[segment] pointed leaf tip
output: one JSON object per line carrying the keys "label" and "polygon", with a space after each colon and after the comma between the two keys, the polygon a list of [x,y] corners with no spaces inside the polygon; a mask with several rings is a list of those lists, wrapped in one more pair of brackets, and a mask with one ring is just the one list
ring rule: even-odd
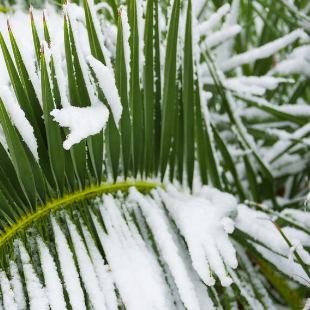
{"label": "pointed leaf tip", "polygon": [[30,5],[30,16],[32,21],[34,21],[33,12],[33,7],[34,6]]}
{"label": "pointed leaf tip", "polygon": [[7,14],[7,23],[8,31],[11,32],[11,29],[9,21],[9,17]]}
{"label": "pointed leaf tip", "polygon": [[123,6],[122,4],[119,8],[118,14],[120,17],[123,9]]}

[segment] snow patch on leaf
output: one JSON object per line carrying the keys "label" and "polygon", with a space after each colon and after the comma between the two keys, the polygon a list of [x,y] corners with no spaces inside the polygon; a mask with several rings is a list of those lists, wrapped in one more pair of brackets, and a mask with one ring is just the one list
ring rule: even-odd
{"label": "snow patch on leaf", "polygon": [[89,107],[81,108],[72,106],[66,107],[60,110],[55,109],[50,113],[58,123],[63,127],[69,127],[70,133],[67,137],[62,146],[67,150],[71,148],[75,144],[86,138],[91,135],[94,135],[100,132],[102,128],[104,128],[108,120],[109,112],[107,108],[102,104]]}

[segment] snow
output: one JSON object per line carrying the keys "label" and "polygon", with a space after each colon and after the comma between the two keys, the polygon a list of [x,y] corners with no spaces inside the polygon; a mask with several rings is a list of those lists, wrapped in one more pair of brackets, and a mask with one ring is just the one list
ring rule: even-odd
{"label": "snow", "polygon": [[75,263],[73,259],[72,253],[70,250],[65,236],[58,225],[54,217],[52,217],[52,224],[55,237],[55,241],[60,263],[61,270],[63,277],[65,286],[69,296],[70,303],[73,309],[78,310],[86,310],[85,303],[84,295],[80,283],[79,275],[76,269]]}
{"label": "snow", "polygon": [[[216,57],[216,63],[220,63],[227,59],[231,56],[234,43],[234,39],[229,39],[225,41],[221,44],[221,45],[217,47],[215,51]],[[231,29],[229,28],[237,24],[239,12],[240,0],[233,0],[231,5],[231,9],[227,15],[224,23],[222,29]]]}
{"label": "snow", "polygon": [[54,63],[55,70],[55,74],[58,82],[58,86],[60,94],[61,99],[61,103],[63,107],[69,107],[70,105],[67,95],[68,79],[65,77],[64,72],[62,68],[62,59],[61,50],[56,46],[52,43],[51,44],[51,51]]}
{"label": "snow", "polygon": [[102,104],[98,104],[90,107],[86,107],[82,108],[71,106],[66,107],[60,110],[54,109],[51,114],[61,127],[69,127],[70,133],[67,138],[63,143],[63,147],[68,150],[75,144],[86,138],[91,135],[94,135],[100,132],[102,128],[104,128],[108,120],[109,112],[107,108]]}
{"label": "snow", "polygon": [[10,270],[12,277],[10,283],[11,281],[11,285],[14,292],[14,297],[18,307],[17,308],[18,310],[22,310],[26,309],[26,303],[23,291],[23,289],[20,276],[18,271],[16,263],[12,260],[10,262]]}
{"label": "snow", "polygon": [[228,267],[229,272],[233,279],[236,284],[240,290],[241,295],[247,300],[249,304],[252,309],[263,310],[264,310],[264,308],[257,298],[255,298],[255,294],[250,284],[243,279],[243,281],[240,280],[236,272],[229,268]]}
{"label": "snow", "polygon": [[103,44],[105,40],[104,39],[103,32],[102,34],[100,23],[96,13],[96,8],[94,4],[93,0],[88,0],[88,3],[90,11],[95,29],[96,32],[98,36],[99,42],[101,46],[102,51],[104,56],[107,67],[111,69],[112,68],[111,59],[111,54],[109,50]]}
{"label": "snow", "polygon": [[113,279],[110,270],[110,266],[105,264],[99,251],[96,246],[92,237],[84,225],[83,228],[83,232],[87,245],[94,267],[101,291],[103,292],[106,306],[107,310],[112,310],[117,309],[117,299]]}
{"label": "snow", "polygon": [[284,104],[279,106],[272,104],[265,99],[260,97],[248,95],[238,95],[240,94],[236,95],[241,99],[242,99],[256,105],[260,107],[264,107],[269,108],[273,110],[282,112],[295,116],[310,117],[310,109],[309,105],[303,103],[299,104],[298,103],[293,105],[288,104]]}
{"label": "snow", "polygon": [[234,68],[244,64],[251,63],[259,59],[267,58],[288,45],[301,38],[302,39],[308,38],[307,34],[301,29],[297,29],[286,35],[274,41],[257,48],[255,48],[246,52],[232,57],[224,62],[219,64],[219,68],[225,72],[234,69]]}
{"label": "snow", "polygon": [[249,85],[254,85],[262,87],[269,90],[273,90],[277,88],[280,83],[292,83],[296,82],[292,79],[281,78],[270,76],[259,76],[261,77],[253,76],[242,76],[235,79],[239,79],[242,84]]}
{"label": "snow", "polygon": [[[241,289],[241,293],[254,309],[275,309],[251,263],[229,237],[236,227],[254,238],[253,246],[268,260],[290,276],[294,273],[306,277],[294,257],[294,253],[298,253],[306,263],[310,265],[310,255],[301,245],[310,241],[309,235],[303,231],[286,226],[282,230],[294,246],[289,247],[270,220],[275,220],[276,216],[256,211],[244,205],[239,205],[234,197],[208,186],[201,187],[199,179],[195,177],[193,194],[180,186],[167,185],[165,190],[159,188],[146,195],[142,195],[134,188],[129,189],[129,197],[121,195],[104,195],[96,207],[101,214],[91,215],[100,240],[94,239],[82,219],[79,230],[67,215],[65,221],[70,231],[62,230],[53,216],[52,223],[63,281],[59,277],[52,252],[39,237],[37,241],[43,273],[49,275],[42,284],[22,243],[18,243],[29,294],[31,310],[66,309],[62,286],[67,290],[72,309],[83,310],[87,308],[115,310],[123,303],[127,310],[162,309],[185,309],[194,310],[215,308],[207,290],[214,291],[215,275],[230,296],[234,292],[228,287],[234,281]],[[309,123],[303,127],[287,122],[257,124],[253,126],[278,137],[280,141],[267,148],[249,134],[240,116],[248,120],[253,116],[258,118],[265,114],[256,108],[247,108],[242,99],[252,101],[261,108],[269,108],[296,116],[310,116],[310,110],[306,102],[278,105],[276,96],[266,100],[263,96],[267,90],[276,90],[281,83],[296,83],[291,79],[276,76],[298,74],[309,77],[310,65],[308,37],[302,29],[298,29],[273,42],[232,57],[234,37],[242,31],[243,24],[238,25],[239,0],[233,0],[231,6],[226,4],[200,24],[193,18],[193,50],[196,61],[200,60],[199,36],[204,36],[204,43],[211,49],[221,82],[227,90],[228,103],[233,111],[238,126],[226,128],[229,123],[227,116],[209,112],[206,102],[213,97],[211,92],[203,91],[203,83],[215,85],[206,64],[198,65],[195,75],[199,76],[202,110],[218,169],[221,175],[220,157],[214,146],[211,121],[221,127],[225,142],[236,138],[235,133],[244,146],[244,150],[229,145],[228,150],[234,158],[239,174],[246,178],[243,165],[240,157],[253,154],[266,166],[271,162],[273,176],[277,178],[283,173],[297,173],[309,163],[309,156],[301,156],[296,148],[280,157],[276,164],[272,162],[276,156],[287,150],[297,139],[303,139],[297,148],[304,147],[310,140],[306,138],[310,131]],[[107,62],[106,66],[91,56],[85,26],[84,12],[82,8],[70,3],[66,7],[70,16],[79,59],[92,105],[86,108],[71,107],[67,97],[68,88],[63,43],[63,22],[48,3],[46,17],[52,37],[51,51],[54,60],[63,109],[55,109],[51,114],[61,127],[69,127],[70,133],[63,145],[67,149],[89,136],[98,133],[106,125],[110,111],[97,97],[95,84],[89,66],[93,69],[117,125],[121,117],[122,107],[116,86],[110,58],[115,48],[116,26],[111,26],[110,33],[105,34],[109,27],[108,21],[97,19],[96,10],[107,9],[112,14],[111,8],[105,3],[95,5],[90,0],[89,5],[101,46]],[[12,120],[38,161],[37,146],[32,127],[26,119],[9,87],[10,83],[2,56],[0,57],[0,94]],[[17,39],[22,55],[38,96],[41,101],[39,76],[34,65],[35,58],[28,15],[19,11],[14,13],[11,22],[13,28],[25,22],[28,26],[20,30]],[[12,278],[9,282],[4,270],[0,272],[0,280],[3,297],[4,308],[15,310],[25,309],[26,303],[21,280],[15,263],[11,261]],[[244,76],[240,66],[276,54],[281,61],[265,76]],[[121,7],[126,68],[128,86],[130,79],[130,51],[129,42],[130,32],[126,7]],[[141,70],[144,63],[143,49],[145,1],[136,0],[137,12],[139,39],[139,65]],[[284,210],[281,215],[295,218],[302,227],[309,229],[310,215],[299,210]],[[180,17],[178,49],[178,65],[181,61],[186,11],[185,1]],[[163,16],[159,16],[162,60],[165,56],[165,37],[167,26]],[[284,57],[279,51],[300,38],[304,41],[304,45],[296,48],[290,47],[292,52]],[[245,266],[250,277],[236,269],[238,264],[236,251]],[[249,279],[262,297],[262,306],[254,297],[254,291],[245,279]],[[196,9],[193,4],[193,14],[197,13],[205,2],[197,0]],[[235,68],[235,75],[227,77],[222,73]],[[97,242],[101,241],[106,257],[102,257]],[[0,125],[0,141],[6,148],[6,143]],[[39,38],[43,38],[42,23],[38,23]],[[294,88],[285,84],[288,90],[283,93],[283,99]],[[35,19],[39,20],[42,11],[34,11]],[[235,101],[231,91],[237,92],[239,100]],[[104,220],[105,228],[100,225],[97,216]],[[233,182],[230,174],[223,171],[229,181]],[[50,56],[50,51],[46,48],[47,62]],[[6,30],[4,40],[9,42]],[[293,277],[304,285],[303,280]],[[118,300],[118,293],[124,301]],[[80,216],[77,210],[74,216]]]}
{"label": "snow", "polygon": [[291,59],[287,59],[277,64],[277,65],[272,72],[275,72],[284,75],[299,74],[310,77],[310,63],[304,59],[300,58],[295,58]]}
{"label": "snow", "polygon": [[[283,141],[279,140],[281,141],[276,142],[266,153],[264,157],[266,161],[271,162],[272,162],[283,152],[291,146],[293,142],[291,141]],[[296,139],[297,140],[302,138],[309,134],[310,130],[310,123],[307,124],[297,129],[291,136],[292,139]]]}
{"label": "snow", "polygon": [[[207,200],[203,195],[208,192],[208,188],[203,188],[196,199],[190,195],[178,193],[172,186],[168,186],[167,193],[160,189],[157,190],[170,214],[180,230],[186,241],[193,261],[193,265],[203,281],[209,285],[214,285],[214,280],[210,275],[206,258],[210,265],[212,270],[220,277],[222,285],[226,286],[231,284],[231,280],[227,275],[224,268],[221,257],[223,257],[225,263],[233,268],[237,268],[237,262],[234,249],[231,244],[226,233],[226,229],[230,234],[233,230],[233,222],[228,218],[223,215],[232,211],[236,206],[236,201],[229,195],[218,192],[213,194],[212,201]],[[133,189],[131,189],[129,198],[139,203],[144,213],[147,207],[144,207],[143,196]],[[202,237],[197,239],[197,235]]]}
{"label": "snow", "polygon": [[122,107],[119,96],[118,91],[116,87],[115,82],[113,71],[112,71],[106,66],[92,56],[91,55],[86,58],[93,69],[98,79],[99,85],[105,95],[105,96],[113,114],[113,116],[117,126],[121,117],[122,111]]}
{"label": "snow", "polygon": [[230,5],[227,3],[220,7],[217,12],[213,13],[208,19],[200,24],[198,28],[200,35],[204,35],[211,30],[220,22],[223,17],[224,16],[228,13],[230,9]]}
{"label": "snow", "polygon": [[[83,75],[87,90],[92,105],[99,104],[100,102],[98,98],[95,94],[95,87],[93,79],[85,58],[85,54],[83,54],[82,44],[83,40],[88,39],[85,37],[87,34],[84,27],[79,27],[79,23],[77,22],[77,18],[80,7],[75,4],[71,4],[69,3],[66,8],[70,17],[70,20],[75,43],[78,56],[78,58]],[[87,55],[89,55],[89,51]]]}
{"label": "snow", "polygon": [[27,252],[21,241],[15,241],[19,248],[22,263],[29,298],[30,310],[49,310],[49,303],[47,295],[45,290],[42,286],[38,277],[35,272]]}
{"label": "snow", "polygon": [[[143,7],[145,4],[146,3],[142,0],[133,0],[131,1],[136,1],[137,9],[137,21],[138,25],[139,45],[139,66],[140,80],[142,77],[142,72],[143,72],[142,68],[143,68],[145,63],[144,46],[144,34],[145,24],[145,20],[142,16],[146,13]],[[145,8],[146,10],[146,5]]]}
{"label": "snow", "polygon": [[304,211],[305,210],[288,209],[284,209],[281,213],[281,214],[290,219],[294,219],[295,220],[301,225],[305,227],[310,228],[310,215],[309,213]]}
{"label": "snow", "polygon": [[9,281],[5,273],[1,270],[0,271],[0,278],[1,290],[3,298],[3,302],[5,309],[14,310],[18,310],[18,306],[16,302],[15,303],[14,293],[12,289]]}
{"label": "snow", "polygon": [[[263,243],[266,247],[270,249],[275,253],[281,254],[283,256],[289,257],[290,249],[282,236],[278,231],[275,226],[270,220],[275,220],[264,212],[256,211],[244,205],[238,205],[238,215],[235,222],[237,227],[244,232],[251,236],[256,240]],[[310,237],[304,232],[291,227],[285,227],[281,230],[287,237],[294,246],[298,246],[297,250],[300,255],[306,264],[310,263],[310,255],[304,250],[300,244],[301,241],[310,241]]]}
{"label": "snow", "polygon": [[233,291],[231,287],[227,287],[225,290],[226,293],[229,299],[229,304],[228,302],[229,308],[231,310],[238,310],[238,305],[236,299],[235,301],[235,296]]}
{"label": "snow", "polygon": [[[23,38],[20,32],[20,27],[15,27],[20,24],[20,19],[24,19],[24,13],[18,11],[14,14],[14,18],[10,24],[15,40],[20,52],[23,61],[28,73],[30,81],[34,88],[37,97],[42,107],[42,97],[40,83],[39,78],[36,72],[35,63],[34,53],[34,49],[33,45],[31,41],[25,44],[25,40],[21,39]],[[31,31],[29,19],[26,24],[27,24],[23,32],[27,31],[31,35]]]}
{"label": "snow", "polygon": [[170,309],[172,304],[169,298],[169,293],[168,288],[165,284],[161,269],[154,254],[146,249],[144,242],[141,237],[132,225],[127,226],[112,196],[103,195],[103,199],[104,203],[100,208],[107,229],[108,235],[100,235],[102,244],[106,251],[107,258],[111,267],[112,273],[123,300],[128,310],[137,309]]}
{"label": "snow", "polygon": [[[265,88],[258,86],[253,83],[249,84],[244,84],[241,79],[242,78],[228,78],[223,80],[223,86],[230,90],[235,91],[239,93],[262,95],[266,92]],[[207,76],[202,78],[202,82],[203,82],[210,85],[215,85],[214,81],[212,77]]]}
{"label": "snow", "polygon": [[[168,210],[171,217],[173,218],[181,232],[187,242],[192,259],[194,267],[206,284],[212,285],[215,281],[209,277],[209,272],[206,268],[205,257],[206,257],[212,269],[219,277],[223,286],[227,286],[231,284],[231,280],[227,275],[221,257],[224,259],[226,265],[236,268],[237,262],[234,249],[228,238],[226,230],[231,234],[234,228],[232,220],[224,215],[230,212],[237,206],[236,200],[227,194],[215,193],[213,198],[210,202],[206,199],[194,198],[190,195],[177,193],[175,189],[170,186],[167,188],[168,194],[158,188],[158,190]],[[208,189],[204,188],[201,191],[202,195]],[[201,240],[198,236],[202,236]]]}
{"label": "snow", "polygon": [[235,36],[241,32],[242,28],[242,27],[238,25],[234,25],[227,29],[223,29],[219,31],[213,33],[206,37],[205,43],[210,49],[227,40]]}
{"label": "snow", "polygon": [[50,306],[52,310],[67,310],[66,304],[64,298],[62,284],[57,272],[57,269],[54,261],[48,249],[40,237],[38,237],[37,240],[39,248],[42,267],[43,273],[48,276],[45,277],[45,282],[46,290],[49,300]]}
{"label": "snow", "polygon": [[104,294],[102,292],[99,286],[99,284],[93,265],[81,238],[75,226],[70,219],[68,215],[66,215],[66,222],[67,222],[71,238],[74,245],[75,252],[80,272],[85,288],[90,299],[92,303],[94,310],[106,310]]}
{"label": "snow", "polygon": [[253,246],[261,253],[263,257],[273,264],[275,266],[282,272],[289,276],[291,278],[303,285],[310,287],[310,286],[307,282],[300,278],[298,277],[300,276],[308,280],[309,281],[310,280],[305,272],[302,268],[300,264],[295,262],[290,262],[287,257],[284,257],[280,256],[265,248],[260,245],[256,244],[253,243]]}
{"label": "snow", "polygon": [[11,119],[13,123],[18,130],[22,137],[37,161],[39,159],[37,151],[37,144],[33,129],[26,117],[24,112],[14,98],[12,93],[8,87],[0,85],[0,96]]}
{"label": "snow", "polygon": [[[216,150],[215,145],[214,138],[211,126],[211,117],[207,104],[207,96],[203,96],[202,98],[201,96],[201,103],[200,101],[201,107],[202,115],[205,123],[208,134],[210,139],[210,143],[212,151],[213,152],[216,165],[218,172],[222,171],[221,170],[221,167],[219,163],[219,158],[220,157],[216,156]],[[204,93],[202,91],[203,87],[201,83],[200,84],[199,86],[200,90],[200,94]],[[200,76],[200,72],[198,67],[198,71],[197,74],[199,78]],[[220,180],[222,182],[221,177]],[[200,80],[201,82],[201,77]],[[202,100],[205,99],[204,101]]]}
{"label": "snow", "polygon": [[114,16],[113,11],[111,7],[111,6],[104,2],[103,3],[99,3],[95,5],[94,6],[94,11],[96,11],[96,12],[102,9],[104,9],[108,10],[111,16]]}
{"label": "snow", "polygon": [[200,309],[199,305],[199,301],[195,292],[193,284],[188,273],[188,271],[184,263],[179,254],[180,250],[174,239],[166,222],[164,213],[161,209],[157,208],[156,203],[148,201],[139,193],[134,188],[130,188],[130,195],[129,199],[138,202],[149,225],[154,235],[155,240],[158,245],[159,246],[163,256],[169,267],[173,276],[181,298],[186,308],[190,310]]}
{"label": "snow", "polygon": [[124,53],[124,54],[126,66],[127,80],[127,90],[129,91],[130,72],[131,70],[130,62],[131,52],[129,44],[130,32],[130,28],[128,23],[128,19],[127,10],[124,6],[121,6],[120,11],[121,9],[121,16],[123,32]]}

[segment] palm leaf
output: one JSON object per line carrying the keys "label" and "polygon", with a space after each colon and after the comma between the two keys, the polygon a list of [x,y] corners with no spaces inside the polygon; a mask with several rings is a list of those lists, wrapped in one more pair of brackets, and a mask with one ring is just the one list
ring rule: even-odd
{"label": "palm leaf", "polygon": [[[282,0],[280,5],[271,0],[245,3],[234,0],[230,6],[219,1],[202,1],[198,8],[197,1],[178,1],[140,0],[129,1],[118,10],[119,1],[112,0],[97,4],[84,0],[82,7],[67,2],[64,7],[64,24],[61,15],[49,5],[50,16],[43,10],[43,27],[35,24],[34,15],[38,12],[31,8],[31,61],[17,29],[13,31],[16,21],[14,13],[7,34],[0,33],[1,56],[8,72],[7,85],[0,85],[0,309],[85,309],[89,310],[132,309],[295,309],[304,302],[308,285],[310,261],[309,247],[300,243],[310,236],[309,219],[300,200],[309,190],[304,180],[309,174],[309,95],[302,68],[285,64],[310,63],[307,57],[309,32],[300,29],[309,19],[305,12],[309,9],[302,0],[297,0],[304,11]],[[265,23],[261,31],[251,21],[257,17]],[[273,53],[281,53],[281,63],[272,65]],[[288,297],[293,280],[297,290]],[[65,25],[55,35],[57,23]],[[260,7],[273,6],[268,12]],[[51,24],[51,15],[57,21]]]}

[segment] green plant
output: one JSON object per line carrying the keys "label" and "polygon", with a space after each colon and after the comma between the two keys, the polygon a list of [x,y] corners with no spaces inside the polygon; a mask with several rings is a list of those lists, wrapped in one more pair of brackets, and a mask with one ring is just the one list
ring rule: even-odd
{"label": "green plant", "polygon": [[[309,8],[304,1],[299,1],[300,9],[285,1],[233,1],[230,6],[219,1],[190,1],[128,0],[126,7],[113,0],[97,4],[83,0],[83,10],[76,4],[64,4],[63,40],[53,35],[45,11],[43,15],[42,39],[32,9],[30,15],[35,65],[19,44],[18,29],[13,33],[8,19],[8,39],[0,32],[0,45],[10,80],[9,85],[0,85],[0,230],[0,309],[269,309],[297,309],[304,301],[307,283],[297,276],[309,277],[310,254],[307,245],[298,243],[310,239],[309,214],[303,213],[300,199],[309,191],[304,178],[309,175],[309,74],[306,70],[309,66]],[[253,23],[255,18],[264,21],[261,29]]]}

